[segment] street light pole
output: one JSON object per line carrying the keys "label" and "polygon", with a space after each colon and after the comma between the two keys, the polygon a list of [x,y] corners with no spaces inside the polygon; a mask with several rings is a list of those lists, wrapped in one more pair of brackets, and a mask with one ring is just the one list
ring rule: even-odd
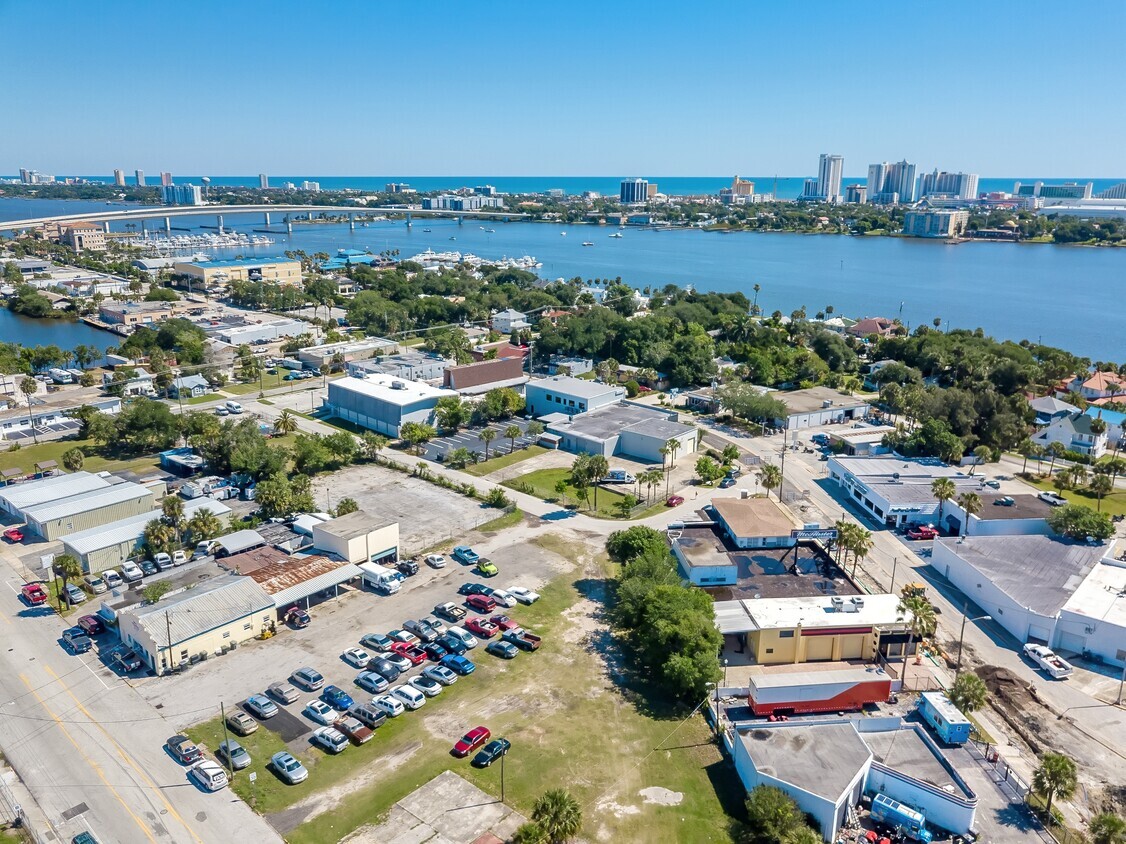
{"label": "street light pole", "polygon": [[961,627],[961,631],[959,640],[958,655],[956,670],[956,676],[961,673],[963,647],[965,627],[968,620],[977,621],[991,620],[991,615],[985,615],[971,619],[968,619],[968,602],[964,606],[963,619]]}
{"label": "street light pole", "polygon": [[894,587],[896,570],[898,561],[898,557],[896,555],[893,560],[893,569],[891,577],[891,584],[889,589],[889,593],[894,594]]}
{"label": "street light pole", "polygon": [[1124,663],[1123,671],[1121,676],[1118,696],[1116,701],[1116,705],[1122,705],[1123,701],[1123,695],[1124,685],[1126,685],[1126,663]]}
{"label": "street light pole", "polygon": [[505,803],[505,759],[507,755],[507,750],[502,752],[501,761],[501,802]]}

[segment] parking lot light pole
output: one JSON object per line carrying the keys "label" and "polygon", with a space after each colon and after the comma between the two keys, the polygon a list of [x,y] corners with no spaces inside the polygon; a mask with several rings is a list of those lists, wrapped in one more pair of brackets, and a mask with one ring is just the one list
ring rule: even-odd
{"label": "parking lot light pole", "polygon": [[964,607],[963,619],[961,627],[961,631],[959,641],[958,656],[956,670],[956,676],[961,673],[962,661],[962,656],[965,627],[968,620],[976,622],[981,621],[992,620],[991,615],[985,615],[971,619],[968,618],[968,602]]}
{"label": "parking lot light pole", "polygon": [[502,752],[501,759],[501,802],[505,803],[505,760],[508,750],[506,749]]}

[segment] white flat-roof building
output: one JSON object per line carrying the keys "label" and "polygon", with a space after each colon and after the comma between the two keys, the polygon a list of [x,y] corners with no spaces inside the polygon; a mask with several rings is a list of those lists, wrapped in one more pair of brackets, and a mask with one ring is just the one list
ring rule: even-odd
{"label": "white flat-roof building", "polygon": [[577,453],[588,453],[609,457],[621,455],[645,462],[661,463],[666,459],[660,450],[674,439],[678,444],[675,457],[685,458],[698,448],[697,430],[693,427],[679,422],[676,413],[661,408],[622,402],[617,404],[603,405],[593,411],[570,414],[554,413],[543,418],[547,432],[558,437],[561,449]]}
{"label": "white flat-roof building", "polygon": [[112,484],[105,477],[87,472],[80,471],[69,474],[59,474],[44,478],[7,485],[0,492],[0,508],[6,516],[16,519],[24,519],[24,509],[85,492],[107,488]]}
{"label": "white flat-roof building", "polygon": [[356,511],[349,514],[312,525],[311,530],[314,548],[334,554],[350,563],[392,561],[397,560],[399,549],[399,526],[397,522],[386,523],[375,519],[371,514],[363,511]]}
{"label": "white flat-roof building", "polygon": [[[827,467],[830,479],[837,482],[856,505],[868,511],[875,518],[893,527],[914,524],[938,523],[939,503],[930,490],[933,481],[940,477],[952,480],[958,494],[981,491],[982,477],[972,477],[934,458],[905,458],[893,456],[867,457],[848,457],[834,456],[829,458]],[[942,529],[957,533],[961,522],[951,501],[943,507]]]}
{"label": "white flat-roof building", "polygon": [[525,388],[527,412],[535,417],[556,413],[572,415],[591,411],[620,402],[626,398],[625,387],[600,383],[567,376],[554,376],[549,378],[530,381]]}
{"label": "white flat-roof building", "polygon": [[870,404],[868,400],[860,397],[843,394],[837,390],[826,387],[814,387],[806,389],[784,392],[769,393],[770,398],[780,400],[787,406],[787,417],[775,419],[775,425],[793,431],[859,419],[866,417],[870,411]]}
{"label": "white flat-roof building", "polygon": [[456,391],[431,386],[422,382],[404,380],[381,374],[371,374],[363,378],[347,377],[328,382],[328,397],[323,404],[333,415],[363,427],[391,437],[397,437],[403,424],[411,421],[430,425],[434,418],[433,410],[440,398],[458,395]]}
{"label": "white flat-roof building", "polygon": [[372,337],[361,340],[352,340],[307,347],[298,350],[297,358],[306,364],[318,368],[326,364],[343,363],[370,359],[379,355],[395,353],[398,349],[398,345],[394,340]]}

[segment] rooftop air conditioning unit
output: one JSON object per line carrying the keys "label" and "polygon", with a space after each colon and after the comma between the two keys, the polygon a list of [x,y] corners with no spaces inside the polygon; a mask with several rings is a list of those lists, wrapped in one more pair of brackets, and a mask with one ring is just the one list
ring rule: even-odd
{"label": "rooftop air conditioning unit", "polygon": [[863,608],[865,604],[865,599],[861,596],[854,596],[851,600],[855,607],[859,610]]}
{"label": "rooftop air conditioning unit", "polygon": [[839,612],[843,611],[843,607],[844,603],[843,598],[839,596],[832,596],[831,599],[831,609],[834,611]]}
{"label": "rooftop air conditioning unit", "polygon": [[831,407],[833,405],[833,401],[827,399],[822,401],[822,407],[823,409]]}
{"label": "rooftop air conditioning unit", "polygon": [[858,612],[860,608],[853,602],[849,601],[849,602],[843,604],[841,611],[848,613],[854,613]]}
{"label": "rooftop air conditioning unit", "polygon": [[392,381],[390,385],[392,389],[397,390],[406,390],[406,384],[401,381]]}

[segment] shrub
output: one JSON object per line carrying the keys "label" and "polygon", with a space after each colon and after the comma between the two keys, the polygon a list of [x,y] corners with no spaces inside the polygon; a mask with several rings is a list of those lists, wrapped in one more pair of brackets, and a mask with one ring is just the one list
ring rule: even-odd
{"label": "shrub", "polygon": [[484,498],[485,504],[490,507],[501,509],[511,506],[513,502],[507,496],[502,489],[498,487],[489,491]]}

